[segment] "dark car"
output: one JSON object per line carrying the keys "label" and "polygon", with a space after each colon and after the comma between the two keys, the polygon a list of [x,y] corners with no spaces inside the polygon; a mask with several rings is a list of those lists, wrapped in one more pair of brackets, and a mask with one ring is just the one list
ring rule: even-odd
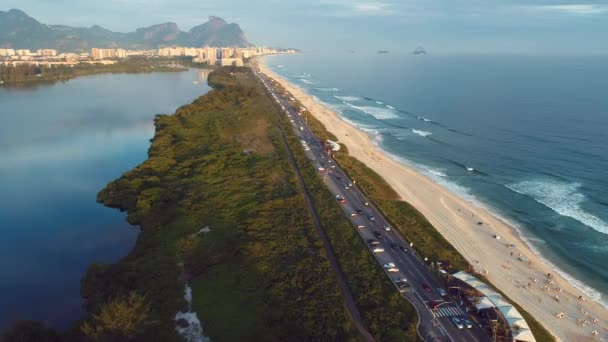
{"label": "dark car", "polygon": [[405,246],[401,246],[400,248],[402,252],[403,251],[404,253],[408,253],[409,251]]}
{"label": "dark car", "polygon": [[357,214],[363,214],[363,210],[359,209],[356,209]]}
{"label": "dark car", "polygon": [[434,309],[436,309],[438,305],[434,300],[430,300],[428,303],[429,308]]}
{"label": "dark car", "polygon": [[401,281],[396,281],[395,283],[397,286],[399,290],[399,292],[405,292],[408,287],[409,289],[410,285],[407,281],[403,280],[399,280]]}
{"label": "dark car", "polygon": [[393,243],[391,243],[390,246],[393,250],[397,250],[398,247],[397,244]]}
{"label": "dark car", "polygon": [[426,283],[422,283],[421,285],[424,290],[424,291],[429,292],[431,292],[431,287]]}
{"label": "dark car", "polygon": [[374,231],[374,235],[379,239],[382,237],[381,233],[377,231]]}
{"label": "dark car", "polygon": [[380,242],[377,241],[372,239],[371,239],[367,240],[367,241],[370,246],[375,246],[380,245]]}
{"label": "dark car", "polygon": [[468,318],[464,317],[462,319],[463,324],[467,329],[471,329],[473,328],[473,324],[472,323]]}
{"label": "dark car", "polygon": [[372,215],[368,215],[368,219],[371,221],[375,221],[375,217]]}

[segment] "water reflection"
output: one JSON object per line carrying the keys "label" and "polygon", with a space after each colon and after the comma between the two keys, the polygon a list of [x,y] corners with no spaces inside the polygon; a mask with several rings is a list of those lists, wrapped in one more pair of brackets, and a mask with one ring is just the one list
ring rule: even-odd
{"label": "water reflection", "polygon": [[206,78],[209,72],[192,72],[131,75],[101,75],[80,78],[48,86],[23,89],[0,88],[0,118],[4,124],[0,126],[0,207],[0,331],[19,319],[38,319],[60,328],[81,317],[79,282],[90,262],[114,262],[129,251],[137,235],[137,229],[127,225],[123,214],[96,203],[96,194],[105,184],[144,160],[153,132],[153,116],[158,113],[171,113],[180,106],[190,102],[207,91]]}

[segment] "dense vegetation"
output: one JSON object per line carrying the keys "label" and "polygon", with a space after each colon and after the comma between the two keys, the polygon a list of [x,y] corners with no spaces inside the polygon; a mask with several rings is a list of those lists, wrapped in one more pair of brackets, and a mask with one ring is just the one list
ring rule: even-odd
{"label": "dense vegetation", "polygon": [[107,73],[138,73],[161,72],[173,72],[187,70],[182,67],[163,60],[130,59],[125,61],[121,61],[114,64],[106,64],[96,63],[92,64],[84,63],[77,64],[73,66],[64,65],[47,67],[43,66],[39,67],[35,65],[26,64],[14,66],[7,66],[0,63],[0,80],[7,85],[27,85],[32,83],[62,81],[71,79],[80,76]]}
{"label": "dense vegetation", "polygon": [[[276,341],[325,340],[356,341],[358,337],[341,297],[318,235],[315,230],[278,135],[278,127],[283,129],[299,166],[368,330],[380,341],[410,341],[416,339],[416,314],[412,306],[399,296],[306,158],[291,128],[247,68],[219,68],[210,75],[209,83],[216,89],[177,110],[174,115],[158,115],[155,120],[156,130],[149,152],[149,159],[110,184],[99,193],[98,200],[106,205],[128,211],[128,222],[141,226],[142,231],[132,252],[115,265],[97,264],[91,266],[83,280],[81,289],[87,314],[74,330],[62,336],[61,340],[107,340],[164,341],[181,340],[175,331],[175,313],[188,308],[183,296],[186,284],[191,285],[193,298],[192,306],[202,321],[205,334],[215,341],[252,340]],[[56,334],[35,323],[25,322],[11,332],[9,341],[30,341],[27,336],[49,336],[54,339]],[[209,232],[200,232],[208,226]]]}
{"label": "dense vegetation", "polygon": [[416,329],[418,317],[414,307],[408,302],[402,298],[370,252],[365,243],[337,204],[334,197],[324,184],[314,168],[305,155],[298,140],[289,126],[284,129],[288,138],[289,144],[318,212],[339,262],[340,266],[345,273],[349,287],[365,322],[366,327],[378,341],[413,341],[417,339],[417,333]]}
{"label": "dense vegetation", "polygon": [[[220,88],[181,108],[173,116],[159,115],[155,121],[157,130],[149,152],[149,159],[111,184],[99,194],[99,199],[106,205],[128,210],[128,222],[141,225],[142,232],[134,251],[118,265],[92,267],[84,281],[82,290],[89,313],[97,313],[109,300],[135,291],[149,299],[151,318],[158,322],[136,336],[140,341],[152,338],[175,339],[173,317],[178,310],[184,309],[183,291],[186,280],[192,285],[193,306],[204,324],[205,332],[214,340],[347,340],[356,336],[351,326],[331,270],[304,206],[304,201],[279,141],[275,123],[277,117],[270,101],[262,94],[256,81],[247,69],[219,69],[210,76],[210,85]],[[204,227],[210,227],[210,233],[197,233]]]}
{"label": "dense vegetation", "polygon": [[[374,203],[390,222],[393,226],[397,228],[408,241],[414,243],[414,248],[420,255],[425,256],[431,260],[450,261],[450,272],[465,271],[470,271],[468,262],[463,257],[434,227],[420,212],[408,203],[401,200],[393,188],[379,175],[357,159],[349,155],[346,147],[342,145],[341,152],[334,158],[343,169],[352,179],[356,179],[358,185]],[[501,291],[497,290],[514,305],[525,318],[537,340],[542,341],[554,341],[555,339],[548,330],[533,317],[516,303],[512,301]],[[322,123],[312,116],[308,114],[308,123],[317,137],[337,141],[336,137],[326,129]],[[490,285],[492,284],[480,274],[475,275]],[[297,102],[293,105],[300,106]]]}

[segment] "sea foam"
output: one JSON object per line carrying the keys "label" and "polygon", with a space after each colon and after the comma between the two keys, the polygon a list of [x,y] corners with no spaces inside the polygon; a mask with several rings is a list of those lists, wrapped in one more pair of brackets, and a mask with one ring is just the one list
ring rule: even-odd
{"label": "sea foam", "polygon": [[581,185],[580,183],[568,183],[549,180],[539,180],[535,181],[525,181],[505,186],[510,189],[516,192],[530,197],[561,215],[572,218],[589,227],[603,234],[608,234],[608,223],[604,222],[598,217],[582,209],[581,204],[587,199],[585,195],[579,192]]}
{"label": "sea foam", "polygon": [[339,89],[337,88],[315,88],[316,90],[328,92],[339,91]]}

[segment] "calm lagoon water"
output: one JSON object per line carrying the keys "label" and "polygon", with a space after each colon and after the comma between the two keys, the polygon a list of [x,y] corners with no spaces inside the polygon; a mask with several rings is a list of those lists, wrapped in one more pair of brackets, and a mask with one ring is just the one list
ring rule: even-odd
{"label": "calm lagoon water", "polygon": [[96,195],[106,184],[146,159],[149,140],[154,134],[153,119],[156,113],[172,113],[180,106],[188,103],[209,90],[206,81],[207,71],[190,71],[178,73],[129,74],[114,74],[82,77],[67,82],[20,89],[0,87],[0,225],[0,332],[19,319],[41,320],[57,328],[63,328],[82,315],[79,292],[80,280],[91,262],[115,262],[131,250],[139,230],[127,224],[124,214],[96,203]]}
{"label": "calm lagoon water", "polygon": [[314,53],[269,57],[266,62],[273,70],[301,87],[336,111],[345,119],[369,133],[382,149],[474,202],[484,206],[515,225],[540,253],[554,264],[591,297],[608,305],[608,155],[608,60],[603,56],[468,56],[384,54],[358,52],[321,55]]}

